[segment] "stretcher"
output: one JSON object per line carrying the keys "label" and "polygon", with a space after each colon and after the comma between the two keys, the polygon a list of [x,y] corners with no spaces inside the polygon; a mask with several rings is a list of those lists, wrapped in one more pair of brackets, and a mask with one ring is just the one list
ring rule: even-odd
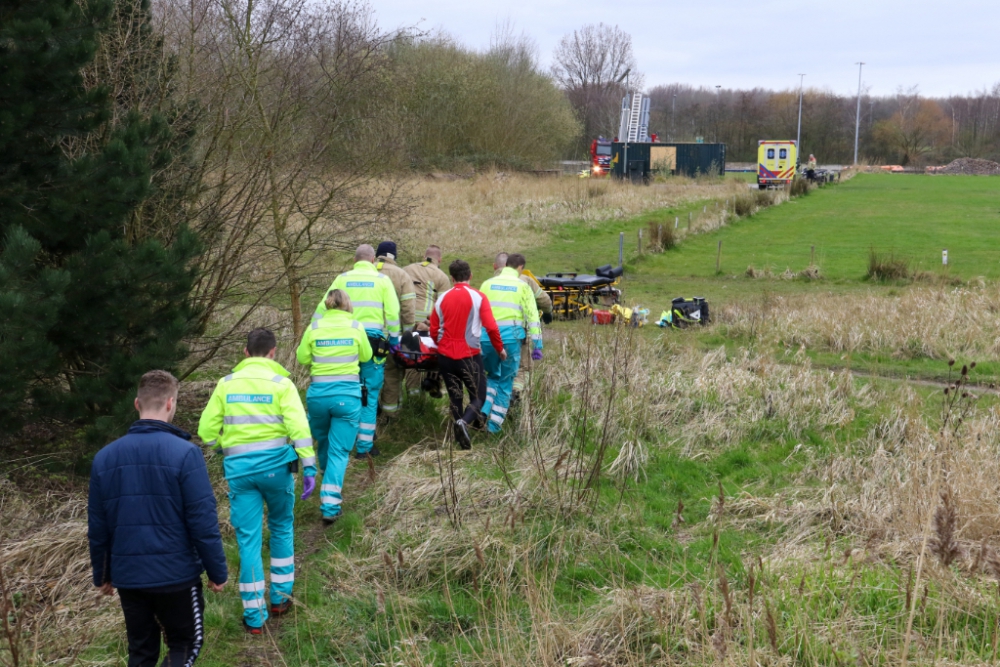
{"label": "stretcher", "polygon": [[553,316],[558,319],[590,318],[595,305],[609,307],[619,303],[621,297],[620,280],[623,271],[622,267],[613,268],[610,264],[596,268],[595,274],[582,274],[574,272],[556,272],[537,277],[525,269],[523,273],[533,279],[549,296],[553,305]]}

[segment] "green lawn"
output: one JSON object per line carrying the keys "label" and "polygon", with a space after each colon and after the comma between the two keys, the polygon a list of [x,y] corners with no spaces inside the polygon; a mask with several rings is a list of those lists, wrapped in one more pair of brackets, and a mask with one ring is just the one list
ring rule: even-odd
{"label": "green lawn", "polygon": [[787,268],[797,272],[810,264],[811,246],[815,246],[816,263],[826,278],[834,280],[862,280],[866,274],[869,251],[890,252],[909,261],[913,270],[942,272],[941,250],[949,249],[949,274],[966,279],[977,276],[1000,278],[1000,179],[911,175],[862,174],[840,185],[819,190],[713,233],[690,238],[678,250],[648,260],[648,270],[664,276],[710,276],[715,274],[717,243],[722,240],[722,273],[743,274],[749,264],[781,273]]}
{"label": "green lawn", "polygon": [[[1000,278],[1000,178],[862,174],[842,184],[814,190],[811,194],[763,211],[748,219],[739,219],[718,231],[690,236],[674,249],[661,254],[637,253],[637,232],[651,222],[672,226],[679,217],[682,231],[691,212],[696,219],[706,205],[711,209],[715,202],[698,202],[654,212],[633,219],[610,221],[598,227],[583,223],[563,224],[545,245],[527,250],[528,267],[537,274],[568,270],[591,273],[597,265],[617,262],[619,234],[625,232],[626,279],[622,283],[629,304],[642,304],[657,312],[675,296],[704,296],[718,306],[736,300],[757,299],[761,294],[836,293],[894,289],[898,286],[867,281],[866,274],[870,249],[908,259],[911,269],[965,279],[981,276],[991,279]],[[768,268],[776,276],[788,269],[795,273],[809,266],[813,247],[823,280],[815,281],[746,278],[747,267]],[[949,268],[941,268],[941,249],[949,249]],[[722,244],[720,274],[715,271],[719,240]],[[488,267],[475,266],[477,276]]]}

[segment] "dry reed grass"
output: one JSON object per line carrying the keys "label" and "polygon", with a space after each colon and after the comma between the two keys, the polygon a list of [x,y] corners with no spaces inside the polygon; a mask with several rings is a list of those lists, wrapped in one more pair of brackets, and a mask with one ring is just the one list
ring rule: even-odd
{"label": "dry reed grass", "polygon": [[[0,562],[5,588],[0,604],[21,639],[20,665],[53,664],[51,660],[73,656],[88,645],[92,638],[115,627],[120,616],[115,600],[98,595],[93,588],[87,538],[86,499],[82,494],[65,493],[29,494],[17,490],[12,483],[5,480],[0,482],[0,514],[3,518],[0,534]],[[5,664],[8,657],[6,639],[0,636],[0,664]]]}
{"label": "dry reed grass", "polygon": [[715,316],[731,336],[746,337],[796,348],[845,353],[860,352],[880,352],[901,359],[927,358],[940,359],[963,357],[985,360],[997,359],[1000,351],[1000,290],[994,285],[968,285],[956,288],[914,287],[895,297],[879,294],[819,295],[768,296],[765,303],[734,302],[718,308]]}
{"label": "dry reed grass", "polygon": [[485,173],[466,179],[413,181],[410,190],[418,202],[410,229],[403,231],[403,238],[409,251],[420,252],[427,243],[438,243],[450,254],[488,256],[502,249],[527,248],[543,244],[554,227],[567,222],[581,221],[594,225],[610,220],[626,219],[653,210],[711,198],[725,199],[745,190],[745,184],[724,180],[671,179],[667,182],[638,187],[611,179],[542,178],[517,174]]}
{"label": "dry reed grass", "polygon": [[[418,593],[459,587],[482,601],[482,621],[467,631],[479,638],[478,656],[468,664],[611,665],[672,664],[681,650],[695,664],[714,662],[723,653],[744,657],[748,628],[762,637],[754,655],[770,664],[783,664],[776,635],[774,648],[768,648],[760,586],[757,601],[721,571],[707,579],[691,574],[685,587],[660,588],[625,584],[609,572],[609,586],[598,591],[602,602],[572,612],[552,607],[556,574],[581,548],[602,562],[621,558],[621,546],[635,539],[613,513],[597,513],[586,521],[556,521],[566,488],[551,471],[572,468],[565,443],[580,426],[573,413],[591,414],[587,427],[595,434],[609,430],[616,452],[604,466],[613,480],[634,480],[643,476],[651,447],[662,446],[669,432],[690,456],[739,442],[766,421],[782,425],[774,430],[792,437],[806,428],[845,425],[859,406],[870,407],[877,397],[848,376],[777,364],[772,360],[748,352],[730,359],[722,352],[656,355],[657,342],[630,336],[614,355],[611,342],[623,332],[594,328],[585,335],[563,340],[534,378],[533,395],[569,398],[559,411],[539,414],[523,409],[517,427],[519,446],[512,437],[493,444],[493,451],[477,449],[456,459],[454,489],[465,520],[456,528],[445,509],[449,488],[441,476],[441,459],[449,451],[420,444],[393,460],[375,483],[366,532],[354,554],[331,560],[339,587],[359,591],[375,587],[398,614],[396,629],[405,636]],[[775,524],[802,518],[799,512],[747,495],[721,502],[716,522],[762,521],[762,508],[772,508]],[[800,562],[773,560],[773,590],[766,591],[776,605],[793,606]],[[614,364],[623,378],[610,412],[606,408]],[[401,651],[385,658],[415,665],[420,652]],[[527,620],[508,606],[512,596],[528,603]],[[872,629],[858,627],[859,636]]]}

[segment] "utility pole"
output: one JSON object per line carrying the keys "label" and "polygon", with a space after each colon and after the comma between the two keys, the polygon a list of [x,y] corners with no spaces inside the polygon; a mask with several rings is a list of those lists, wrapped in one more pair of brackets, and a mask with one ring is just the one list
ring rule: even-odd
{"label": "utility pole", "polygon": [[800,164],[801,144],[801,127],[802,115],[803,93],[803,83],[805,74],[800,73],[800,94],[799,99],[798,122],[796,149],[796,164]]}
{"label": "utility pole", "polygon": [[860,122],[861,89],[862,77],[862,67],[866,63],[862,62],[855,63],[859,66],[859,80],[857,101],[856,122],[856,129],[854,147],[854,165],[858,165],[858,145]]}

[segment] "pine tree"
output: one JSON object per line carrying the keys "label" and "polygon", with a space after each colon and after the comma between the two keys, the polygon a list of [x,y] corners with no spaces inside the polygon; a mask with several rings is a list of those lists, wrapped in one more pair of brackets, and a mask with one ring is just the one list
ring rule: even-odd
{"label": "pine tree", "polygon": [[39,415],[70,423],[97,424],[91,433],[109,434],[128,422],[132,393],[140,374],[153,368],[173,368],[185,355],[184,338],[193,332],[196,315],[188,299],[195,277],[192,261],[200,249],[196,238],[183,227],[172,235],[169,245],[156,238],[137,239],[126,230],[140,205],[157,192],[153,174],[170,161],[171,132],[162,116],[131,111],[110,124],[112,106],[105,85],[86,85],[82,73],[95,56],[102,35],[117,15],[113,0],[0,0],[0,344],[9,358],[0,363],[0,428],[8,429]]}

